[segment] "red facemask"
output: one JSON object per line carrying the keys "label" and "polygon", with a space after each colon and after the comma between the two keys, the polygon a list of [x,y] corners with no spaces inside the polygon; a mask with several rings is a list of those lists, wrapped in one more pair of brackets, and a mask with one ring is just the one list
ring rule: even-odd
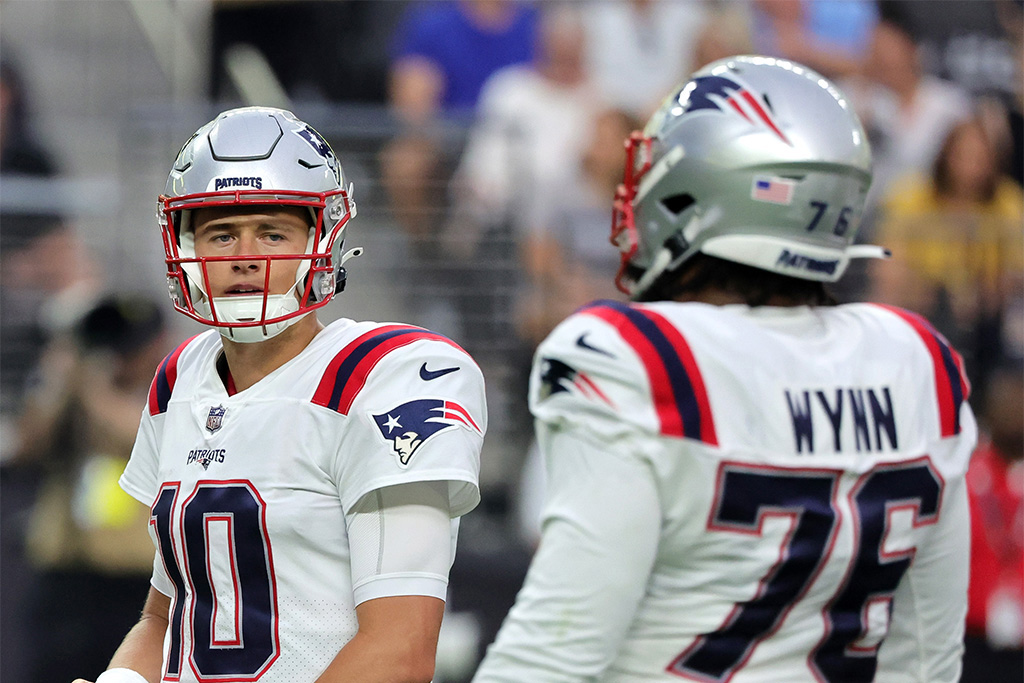
{"label": "red facemask", "polygon": [[611,243],[617,247],[621,255],[621,265],[615,280],[618,289],[627,294],[631,293],[627,283],[627,268],[638,247],[638,239],[633,204],[640,182],[652,166],[652,138],[646,137],[639,131],[635,131],[625,142],[626,160],[623,183],[618,186],[614,199],[612,217]]}

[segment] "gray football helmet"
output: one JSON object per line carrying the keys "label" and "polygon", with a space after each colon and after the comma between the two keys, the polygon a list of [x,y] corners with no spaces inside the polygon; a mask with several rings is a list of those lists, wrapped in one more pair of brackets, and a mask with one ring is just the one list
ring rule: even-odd
{"label": "gray football helmet", "polygon": [[850,104],[833,83],[808,68],[789,61],[757,56],[739,56],[716,61],[697,72],[666,100],[644,128],[629,138],[624,182],[618,190],[613,211],[612,240],[622,254],[622,266],[615,283],[634,299],[642,299],[654,284],[678,272],[680,266],[698,252],[793,277],[821,281],[838,281],[852,257],[884,257],[881,247],[853,244],[871,180],[871,154],[864,131]]}
{"label": "gray football helmet", "polygon": [[[342,254],[346,224],[357,213],[339,161],[321,134],[286,110],[264,107],[247,107],[223,112],[192,135],[179,152],[159,201],[157,215],[163,235],[170,297],[176,309],[197,321],[218,328],[223,336],[240,342],[257,342],[275,336],[305,315],[329,302],[345,283],[344,261],[362,252],[358,247]],[[257,256],[265,262],[268,281],[271,261],[278,259],[300,260],[294,289],[285,295],[273,295],[266,289],[257,295],[214,298],[207,295],[210,290],[206,261],[254,260],[252,256],[197,258],[190,214],[196,209],[234,205],[283,205],[307,207],[310,212],[309,239],[305,255]]]}

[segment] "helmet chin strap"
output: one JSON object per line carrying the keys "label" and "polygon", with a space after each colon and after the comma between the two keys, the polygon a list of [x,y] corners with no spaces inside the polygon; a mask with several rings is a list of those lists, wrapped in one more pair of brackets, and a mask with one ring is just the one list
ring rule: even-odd
{"label": "helmet chin strap", "polygon": [[[217,297],[213,300],[218,320],[227,323],[252,322],[260,319],[263,311],[264,295]],[[218,332],[227,339],[242,343],[258,343],[274,337],[312,312],[277,322],[243,327],[231,327],[217,326]],[[292,293],[277,295],[267,295],[266,300],[266,318],[270,319],[293,313],[299,309],[298,301]],[[205,297],[196,303],[196,307],[206,318],[213,319],[209,300]]]}
{"label": "helmet chin strap", "polygon": [[640,299],[657,279],[661,276],[672,261],[673,255],[671,251],[665,247],[661,247],[656,254],[651,265],[643,274],[633,287],[630,298],[635,301]]}
{"label": "helmet chin strap", "polygon": [[693,242],[707,226],[716,223],[721,218],[721,209],[716,206],[703,213],[693,213],[684,226],[665,242],[654,255],[650,265],[635,284],[630,295],[631,300],[639,301],[645,294],[665,272],[675,270],[697,250],[690,249]]}

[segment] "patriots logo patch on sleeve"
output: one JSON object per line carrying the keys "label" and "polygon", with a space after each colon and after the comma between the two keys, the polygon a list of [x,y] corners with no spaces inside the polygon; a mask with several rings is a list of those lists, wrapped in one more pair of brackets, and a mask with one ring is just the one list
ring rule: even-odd
{"label": "patriots logo patch on sleeve", "polygon": [[544,400],[555,394],[563,392],[577,393],[589,399],[596,398],[610,406],[614,407],[611,401],[591,379],[584,373],[557,359],[546,357],[542,359],[541,376],[540,400]]}
{"label": "patriots logo patch on sleeve", "polygon": [[392,453],[397,457],[398,463],[402,468],[408,467],[412,457],[424,442],[440,432],[460,426],[481,435],[483,433],[466,408],[457,402],[438,398],[426,398],[409,401],[383,413],[371,415],[381,434],[386,441],[390,442]]}

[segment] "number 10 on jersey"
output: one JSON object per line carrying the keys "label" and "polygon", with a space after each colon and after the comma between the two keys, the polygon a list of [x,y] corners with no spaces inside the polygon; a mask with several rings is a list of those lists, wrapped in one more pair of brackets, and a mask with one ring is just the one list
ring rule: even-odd
{"label": "number 10 on jersey", "polygon": [[[180,514],[175,509],[181,484],[172,481],[163,485],[152,508],[151,518],[166,573],[174,588],[169,630],[170,640],[164,680],[179,681],[185,654],[182,647],[186,626],[190,636],[189,665],[199,679],[228,677],[233,681],[253,681],[263,674],[279,655],[277,595],[272,556],[265,519],[266,504],[252,483],[244,480],[200,481],[181,505]],[[179,539],[172,533],[172,523],[177,513]],[[192,596],[186,610],[185,595]]]}

